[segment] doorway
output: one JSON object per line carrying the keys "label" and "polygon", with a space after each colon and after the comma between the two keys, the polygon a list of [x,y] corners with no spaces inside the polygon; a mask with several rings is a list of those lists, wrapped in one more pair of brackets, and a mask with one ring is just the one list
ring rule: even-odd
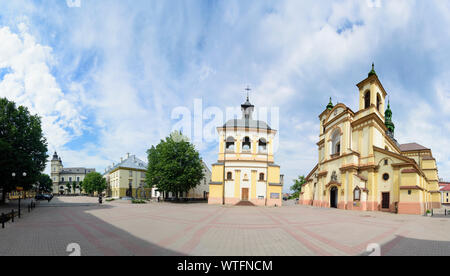
{"label": "doorway", "polygon": [[244,201],[248,201],[249,199],[249,188],[242,188],[242,200]]}
{"label": "doorway", "polygon": [[338,201],[338,189],[335,187],[333,187],[330,191],[330,208],[337,208],[338,206],[337,207]]}
{"label": "doorway", "polygon": [[388,192],[384,192],[386,193],[382,193],[382,209],[389,209],[390,207],[390,193]]}

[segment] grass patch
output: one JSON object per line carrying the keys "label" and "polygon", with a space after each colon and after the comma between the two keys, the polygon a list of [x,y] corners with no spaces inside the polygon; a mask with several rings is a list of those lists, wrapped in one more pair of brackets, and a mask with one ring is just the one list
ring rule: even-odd
{"label": "grass patch", "polygon": [[135,199],[131,201],[133,205],[134,204],[146,204],[146,201],[144,200]]}

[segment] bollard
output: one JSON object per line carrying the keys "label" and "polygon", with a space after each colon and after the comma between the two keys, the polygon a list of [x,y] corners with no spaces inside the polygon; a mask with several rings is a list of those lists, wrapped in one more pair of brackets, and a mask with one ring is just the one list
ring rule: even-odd
{"label": "bollard", "polygon": [[11,211],[12,223],[14,223],[14,210]]}
{"label": "bollard", "polygon": [[5,214],[3,213],[1,214],[2,224],[2,229],[6,228],[5,227],[5,222],[6,218],[5,220]]}

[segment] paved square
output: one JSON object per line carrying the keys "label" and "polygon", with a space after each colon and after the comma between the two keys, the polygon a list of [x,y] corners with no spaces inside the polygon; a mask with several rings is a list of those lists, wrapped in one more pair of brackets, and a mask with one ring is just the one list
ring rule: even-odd
{"label": "paved square", "polygon": [[277,208],[214,206],[203,204],[185,204],[153,203],[142,205],[132,205],[124,201],[116,201],[99,205],[96,199],[87,197],[67,198],[55,198],[51,203],[41,202],[31,214],[25,213],[23,217],[12,224],[8,223],[5,229],[0,229],[0,255],[69,255],[66,249],[69,244],[76,243],[80,245],[82,255],[198,255],[202,256],[217,255],[241,256],[304,255],[362,255],[370,243],[380,243],[382,255],[450,255],[450,217],[427,217],[368,212],[359,212],[328,209],[320,209],[294,205]]}

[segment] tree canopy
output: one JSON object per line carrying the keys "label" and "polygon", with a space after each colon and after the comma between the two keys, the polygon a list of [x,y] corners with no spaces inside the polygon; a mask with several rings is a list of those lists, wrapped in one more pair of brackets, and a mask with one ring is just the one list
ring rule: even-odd
{"label": "tree canopy", "polygon": [[293,198],[298,198],[301,192],[302,187],[306,182],[305,176],[299,176],[299,178],[294,180],[294,185],[290,188],[294,193],[292,195]]}
{"label": "tree canopy", "polygon": [[83,182],[82,183],[82,187],[85,192],[89,194],[93,194],[95,192],[101,193],[106,189],[107,185],[106,181],[100,173],[96,172],[91,172],[86,175]]}
{"label": "tree canopy", "polygon": [[51,179],[49,175],[45,174],[40,174],[38,181],[39,183],[38,190],[41,192],[52,192],[53,190],[53,184]]}
{"label": "tree canopy", "polygon": [[[0,180],[0,188],[4,190],[2,201],[5,199],[6,193],[11,192],[15,187],[20,186],[27,190],[31,189],[32,185],[38,181],[41,173],[45,168],[47,159],[47,143],[42,131],[40,117],[36,115],[31,115],[27,108],[22,106],[16,107],[15,103],[4,98],[0,98]],[[17,176],[12,176],[13,171]],[[22,173],[26,173],[25,178]]]}
{"label": "tree canopy", "polygon": [[198,185],[204,176],[203,171],[203,165],[199,154],[195,149],[194,145],[189,142],[187,138],[183,136],[180,132],[174,132],[168,137],[160,142],[156,147],[152,146],[147,152],[148,156],[148,167],[146,175],[146,183],[148,187],[156,187],[159,191],[166,192],[173,192],[177,197],[179,192],[187,192]]}

